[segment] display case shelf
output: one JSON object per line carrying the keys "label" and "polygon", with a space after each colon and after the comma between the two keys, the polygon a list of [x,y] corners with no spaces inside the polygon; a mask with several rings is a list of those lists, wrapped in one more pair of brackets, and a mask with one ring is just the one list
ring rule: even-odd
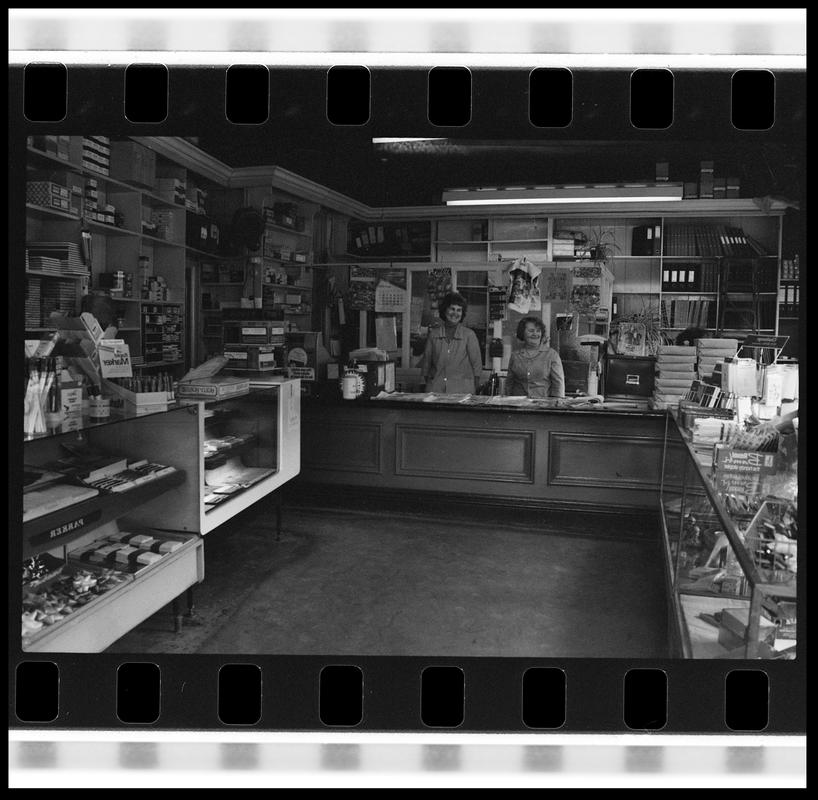
{"label": "display case shelf", "polygon": [[180,242],[175,242],[170,240],[144,233],[139,234],[144,241],[150,242],[155,246],[185,249],[185,244]]}
{"label": "display case shelf", "polygon": [[28,213],[46,220],[64,221],[80,222],[80,217],[60,210],[34,204],[26,203],[25,207]]}
{"label": "display case shelf", "polygon": [[58,622],[43,629],[23,641],[23,651],[28,652],[56,652],[77,653],[100,652],[144,620],[161,609],[190,587],[204,579],[204,556],[202,540],[197,536],[179,537],[183,541],[182,546],[139,574],[104,593]]}
{"label": "display case shelf", "polygon": [[137,238],[143,236],[140,232],[88,219],[84,219],[83,224],[92,231],[103,233],[107,235],[129,237],[133,237]]}
{"label": "display case shelf", "polygon": [[[680,655],[686,658],[794,658],[793,630],[784,635],[769,618],[770,609],[796,601],[795,540],[787,540],[789,544],[774,539],[776,550],[786,546],[789,561],[776,562],[775,570],[765,565],[763,548],[752,543],[761,523],[760,516],[770,503],[767,495],[754,498],[754,506],[742,511],[729,510],[714,481],[712,445],[705,451],[692,444],[689,434],[679,425],[675,414],[671,414],[667,429],[661,495],[661,515],[671,620],[675,620],[675,641]],[[675,456],[681,459],[681,469],[676,461],[677,474],[672,481],[667,466]],[[774,498],[773,502],[781,506],[790,502]]]}
{"label": "display case shelf", "polygon": [[[68,544],[93,530],[138,508],[148,501],[160,496],[173,487],[181,485],[185,480],[184,471],[177,471],[137,486],[125,492],[115,493],[108,492],[28,521],[23,524],[23,557],[27,558],[51,548]],[[67,528],[66,534],[53,533]]]}
{"label": "display case shelf", "polygon": [[274,231],[281,232],[310,239],[312,235],[311,231],[303,230],[303,231],[269,222],[265,222],[264,228]]}

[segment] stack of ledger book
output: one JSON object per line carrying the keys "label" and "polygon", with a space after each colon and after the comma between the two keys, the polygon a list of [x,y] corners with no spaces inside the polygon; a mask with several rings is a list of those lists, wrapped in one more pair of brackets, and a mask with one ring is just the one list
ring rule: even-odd
{"label": "stack of ledger book", "polygon": [[740,342],[733,338],[703,338],[696,340],[696,350],[698,366],[698,377],[703,380],[709,380],[714,371],[715,365],[724,361],[725,358],[731,358],[735,356]]}
{"label": "stack of ledger book", "polygon": [[651,400],[651,407],[659,410],[677,406],[680,400],[687,394],[696,375],[695,371],[696,357],[696,347],[692,346],[670,345],[659,346],[656,362],[656,375],[653,394]]}

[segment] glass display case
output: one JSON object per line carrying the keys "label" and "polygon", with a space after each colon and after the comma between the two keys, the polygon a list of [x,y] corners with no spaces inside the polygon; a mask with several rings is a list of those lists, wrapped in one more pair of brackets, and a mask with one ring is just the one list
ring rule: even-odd
{"label": "glass display case", "polygon": [[796,640],[797,512],[796,498],[772,495],[773,482],[754,495],[728,493],[722,489],[713,468],[712,445],[709,451],[693,447],[686,431],[677,424],[673,415],[668,418],[661,492],[662,524],[674,655],[686,658],[794,659]]}
{"label": "glass display case", "polygon": [[31,438],[24,443],[22,522],[22,649],[27,652],[99,652],[169,603],[173,603],[177,630],[182,620],[177,599],[204,578],[204,535],[280,486],[300,471],[300,381],[281,378],[276,382],[224,400],[179,402],[164,412],[137,416],[123,415],[101,424],[89,420],[79,430]]}

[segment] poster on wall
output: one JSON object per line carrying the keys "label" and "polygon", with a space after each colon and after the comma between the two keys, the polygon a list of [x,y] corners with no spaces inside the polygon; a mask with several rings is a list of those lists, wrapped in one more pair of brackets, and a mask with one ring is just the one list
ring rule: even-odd
{"label": "poster on wall", "polygon": [[508,306],[511,310],[524,314],[541,310],[540,285],[539,281],[542,269],[523,257],[512,262],[509,268],[509,287]]}
{"label": "poster on wall", "polygon": [[354,310],[373,310],[375,306],[375,296],[376,276],[375,269],[353,265],[350,265],[348,299],[348,308]]}

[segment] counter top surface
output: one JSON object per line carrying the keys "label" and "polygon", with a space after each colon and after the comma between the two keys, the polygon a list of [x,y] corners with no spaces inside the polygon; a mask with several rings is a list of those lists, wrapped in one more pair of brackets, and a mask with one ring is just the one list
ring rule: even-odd
{"label": "counter top surface", "polygon": [[631,407],[628,403],[619,401],[605,402],[601,396],[534,400],[520,397],[493,397],[474,395],[436,395],[432,393],[404,393],[396,392],[389,395],[383,393],[379,397],[368,399],[345,400],[338,395],[304,397],[305,404],[326,407],[440,410],[459,412],[479,411],[523,413],[596,414],[663,418],[667,412],[663,410],[643,410],[635,404]]}

